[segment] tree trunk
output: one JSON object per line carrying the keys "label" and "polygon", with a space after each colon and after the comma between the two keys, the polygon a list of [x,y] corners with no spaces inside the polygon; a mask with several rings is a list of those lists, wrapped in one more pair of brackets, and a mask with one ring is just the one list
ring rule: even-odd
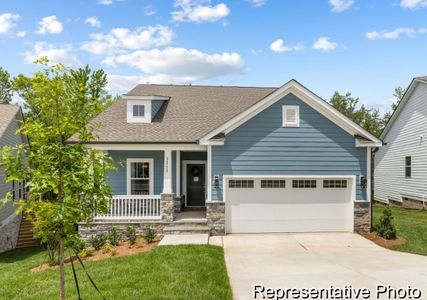
{"label": "tree trunk", "polygon": [[65,299],[65,275],[64,256],[64,238],[62,237],[60,239],[59,248],[59,252],[60,272],[60,299],[63,300]]}

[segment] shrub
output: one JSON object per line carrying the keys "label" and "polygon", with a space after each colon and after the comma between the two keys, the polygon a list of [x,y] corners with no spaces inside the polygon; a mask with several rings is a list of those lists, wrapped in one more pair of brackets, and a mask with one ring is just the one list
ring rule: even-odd
{"label": "shrub", "polygon": [[144,235],[144,239],[147,243],[151,243],[154,239],[156,235],[156,228],[154,226],[150,225],[151,226],[148,226],[146,230],[146,234]]}
{"label": "shrub", "polygon": [[126,234],[127,238],[129,241],[130,245],[134,245],[136,242],[136,231],[134,227],[129,225],[129,226],[126,227]]}
{"label": "shrub", "polygon": [[110,254],[113,248],[111,243],[109,242],[111,241],[106,241],[102,248],[102,250],[101,250],[103,254]]}
{"label": "shrub", "polygon": [[74,252],[78,253],[85,249],[85,243],[79,236],[77,237],[76,237],[67,242],[66,246],[69,248],[71,248]]}
{"label": "shrub", "polygon": [[108,232],[108,240],[112,246],[117,246],[119,244],[120,240],[120,235],[116,226],[112,226]]}
{"label": "shrub", "polygon": [[107,240],[107,236],[104,234],[98,234],[94,236],[93,235],[90,241],[91,246],[96,250],[98,250],[102,248],[106,242]]}
{"label": "shrub", "polygon": [[379,236],[389,240],[394,239],[396,239],[397,235],[397,232],[394,223],[394,218],[393,218],[391,209],[387,206],[383,211],[383,212],[379,220],[379,224],[377,226],[377,232]]}
{"label": "shrub", "polygon": [[145,246],[145,244],[146,244],[144,240],[141,239],[137,239],[136,242],[136,244],[135,244],[137,248],[141,248]]}
{"label": "shrub", "polygon": [[112,247],[110,251],[110,255],[113,256],[117,255],[117,251],[116,247]]}
{"label": "shrub", "polygon": [[94,250],[93,248],[86,248],[82,250],[81,250],[78,255],[82,258],[84,258],[88,256],[91,256],[93,254]]}

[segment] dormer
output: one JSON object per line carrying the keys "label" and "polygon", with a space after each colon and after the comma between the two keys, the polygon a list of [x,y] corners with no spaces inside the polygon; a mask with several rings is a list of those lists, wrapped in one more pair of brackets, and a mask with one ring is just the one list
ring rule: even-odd
{"label": "dormer", "polygon": [[122,98],[126,100],[127,118],[127,123],[151,123],[154,118],[164,103],[170,99],[170,97],[154,95],[140,96],[130,96],[124,95]]}

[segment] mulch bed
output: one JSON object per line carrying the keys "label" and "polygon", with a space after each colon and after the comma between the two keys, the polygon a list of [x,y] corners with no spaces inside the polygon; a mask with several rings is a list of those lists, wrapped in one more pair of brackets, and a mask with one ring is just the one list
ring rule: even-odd
{"label": "mulch bed", "polygon": [[397,237],[396,239],[392,240],[388,240],[381,237],[376,234],[377,233],[371,232],[364,232],[359,234],[370,240],[376,244],[382,247],[390,249],[395,246],[401,245],[406,243],[407,241],[405,238],[401,237]]}
{"label": "mulch bed", "polygon": [[[103,253],[103,249],[96,250],[89,256],[81,259],[84,261],[95,261],[115,257],[134,255],[140,253],[150,251],[158,245],[162,238],[162,236],[156,236],[153,242],[148,244],[142,239],[138,239],[136,245],[131,246],[128,241],[122,242],[117,246],[114,247],[116,251],[114,255],[112,255],[109,253]],[[45,263],[39,266],[32,268],[30,272],[38,272],[59,267],[59,263],[53,264],[54,265]],[[65,265],[71,265],[71,259],[73,259],[73,263],[78,263],[77,257],[73,256],[65,259]]]}

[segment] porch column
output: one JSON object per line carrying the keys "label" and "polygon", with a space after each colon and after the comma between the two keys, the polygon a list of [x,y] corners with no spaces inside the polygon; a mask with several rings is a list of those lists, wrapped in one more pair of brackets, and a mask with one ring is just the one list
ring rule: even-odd
{"label": "porch column", "polygon": [[181,159],[180,157],[181,151],[177,150],[176,153],[176,195],[179,196],[181,195]]}
{"label": "porch column", "polygon": [[163,187],[163,193],[166,194],[171,194],[172,192],[172,150],[166,149],[168,150],[164,150],[164,168]]}
{"label": "porch column", "polygon": [[206,184],[207,194],[207,201],[211,201],[212,199],[212,147],[213,146],[209,145],[207,147],[207,171],[206,169],[207,175],[207,180]]}

